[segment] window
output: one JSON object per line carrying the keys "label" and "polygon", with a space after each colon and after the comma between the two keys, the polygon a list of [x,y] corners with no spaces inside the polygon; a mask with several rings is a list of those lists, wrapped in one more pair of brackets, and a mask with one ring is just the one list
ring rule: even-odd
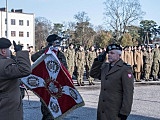
{"label": "window", "polygon": [[15,25],[16,23],[15,24],[15,19],[11,19],[11,25]]}
{"label": "window", "polygon": [[7,19],[5,19],[5,24],[7,24]]}
{"label": "window", "polygon": [[29,37],[29,32],[27,32],[27,37]]}
{"label": "window", "polygon": [[23,37],[24,36],[22,31],[19,31],[19,37]]}
{"label": "window", "polygon": [[5,35],[7,38],[7,31],[5,31]]}
{"label": "window", "polygon": [[27,20],[27,26],[29,26],[29,20]]}
{"label": "window", "polygon": [[14,37],[16,36],[16,31],[11,31],[11,36]]}
{"label": "window", "polygon": [[19,20],[19,25],[23,25],[23,20]]}

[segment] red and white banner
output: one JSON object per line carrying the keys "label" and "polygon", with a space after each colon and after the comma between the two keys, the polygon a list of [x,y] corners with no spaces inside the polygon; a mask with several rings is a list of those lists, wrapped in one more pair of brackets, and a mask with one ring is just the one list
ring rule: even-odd
{"label": "red and white banner", "polygon": [[32,74],[31,74],[28,76],[21,79],[23,83],[39,97],[45,104],[48,108],[54,119],[58,119],[62,117],[68,113],[68,112],[73,110],[84,105],[84,102],[81,96],[74,86],[73,83],[72,79],[65,67],[64,67],[58,59],[53,49],[50,47],[33,65]]}

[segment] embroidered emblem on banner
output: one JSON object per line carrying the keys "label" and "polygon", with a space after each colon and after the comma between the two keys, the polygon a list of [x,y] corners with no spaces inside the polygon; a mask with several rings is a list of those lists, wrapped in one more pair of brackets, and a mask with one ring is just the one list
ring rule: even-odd
{"label": "embroidered emblem on banner", "polygon": [[58,62],[54,61],[50,60],[52,61],[48,61],[46,65],[47,65],[47,69],[51,72],[55,73],[58,72],[58,71],[60,67]]}
{"label": "embroidered emblem on banner", "polygon": [[63,87],[58,83],[60,82],[50,79],[46,79],[46,81],[45,85],[48,91],[50,92],[51,96],[53,96],[59,98],[57,97],[61,97],[62,93],[62,91]]}
{"label": "embroidered emblem on banner", "polygon": [[31,76],[27,78],[27,82],[31,87],[35,87],[39,86],[39,79],[33,76]]}
{"label": "embroidered emblem on banner", "polygon": [[69,92],[73,99],[74,98],[76,101],[78,98],[76,92],[71,88],[69,88]]}
{"label": "embroidered emblem on banner", "polygon": [[58,107],[57,103],[55,103],[52,101],[51,100],[50,106],[51,110],[56,113],[60,112],[59,111],[59,105]]}

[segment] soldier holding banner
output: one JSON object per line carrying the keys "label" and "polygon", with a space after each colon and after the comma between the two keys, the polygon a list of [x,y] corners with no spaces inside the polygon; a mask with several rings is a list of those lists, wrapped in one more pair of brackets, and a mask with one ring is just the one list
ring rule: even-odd
{"label": "soldier holding banner", "polygon": [[[63,53],[57,49],[56,51],[56,44],[57,42],[60,38],[58,35],[54,34],[50,35],[49,35],[46,40],[47,40],[48,44],[49,45],[40,51],[32,55],[31,58],[33,62],[37,60],[50,46],[53,46],[55,50],[56,52],[57,50],[56,54],[61,63],[66,67],[64,68],[68,68],[67,65],[66,59]],[[41,111],[43,115],[42,120],[53,120],[53,118],[51,114],[48,109],[42,101],[41,102]]]}

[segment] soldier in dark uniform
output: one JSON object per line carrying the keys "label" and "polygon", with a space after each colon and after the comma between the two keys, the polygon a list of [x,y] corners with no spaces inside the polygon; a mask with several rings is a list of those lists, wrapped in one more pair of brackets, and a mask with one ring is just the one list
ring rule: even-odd
{"label": "soldier in dark uniform", "polygon": [[109,63],[104,62],[105,60],[106,54],[103,54],[99,56],[95,59],[93,64],[91,68],[90,75],[91,77],[100,79],[101,81],[101,90],[99,98],[97,113],[97,120],[126,120],[129,115],[131,111],[132,104],[133,98],[134,83],[134,79],[133,72],[131,66],[127,64],[120,58],[122,53],[122,49],[119,45],[115,44],[112,44],[107,47],[108,55],[108,59]]}
{"label": "soldier in dark uniform", "polygon": [[[37,60],[45,51],[47,49],[51,46],[55,47],[56,50],[57,41],[61,38],[57,35],[55,34],[51,34],[53,35],[49,35],[47,38],[48,46],[47,46],[38,52],[32,55],[31,58],[31,59],[33,62]],[[48,109],[42,101],[41,102],[41,111],[43,115],[42,120],[53,120],[53,118]],[[57,54],[56,54],[61,63],[66,67],[66,69],[68,68],[67,65],[66,59],[63,53],[57,49],[58,50]]]}
{"label": "soldier in dark uniform", "polygon": [[9,47],[10,49],[11,44],[10,40],[9,40],[5,38],[0,38],[0,119],[3,120],[23,120],[23,113],[22,98],[19,86],[20,84],[20,79],[18,78],[25,77],[31,74],[31,66],[29,58],[29,52],[27,51],[22,51],[22,47],[19,45],[14,44],[14,49],[16,53],[15,60],[11,58],[11,53]]}

